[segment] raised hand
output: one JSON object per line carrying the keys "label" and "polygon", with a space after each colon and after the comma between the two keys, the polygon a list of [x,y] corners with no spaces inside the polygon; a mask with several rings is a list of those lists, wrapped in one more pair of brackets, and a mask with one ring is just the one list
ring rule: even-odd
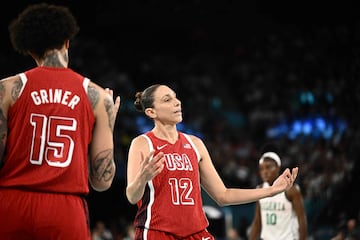
{"label": "raised hand", "polygon": [[288,190],[289,189],[292,187],[295,181],[298,174],[298,167],[295,167],[294,169],[293,167],[291,173],[289,168],[286,168],[282,174],[274,181],[273,186],[277,193]]}
{"label": "raised hand", "polygon": [[[114,128],[116,118],[120,105],[120,96],[117,96],[114,102],[108,103],[110,104],[105,104],[109,107],[107,107],[107,111],[109,119],[109,123],[111,127],[112,131]],[[111,100],[107,100],[109,101],[113,101],[113,90],[109,88],[105,88],[106,93],[110,95]],[[112,110],[111,108],[112,105]]]}
{"label": "raised hand", "polygon": [[152,150],[147,157],[144,158],[143,155],[140,165],[140,170],[141,174],[145,179],[145,181],[150,181],[162,171],[164,167],[164,160],[165,162],[164,154],[161,152],[154,156],[154,150]]}

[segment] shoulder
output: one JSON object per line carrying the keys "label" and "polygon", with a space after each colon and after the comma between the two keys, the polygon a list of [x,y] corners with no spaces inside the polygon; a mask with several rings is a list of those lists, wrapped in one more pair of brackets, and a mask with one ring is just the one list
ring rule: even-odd
{"label": "shoulder", "polygon": [[1,84],[7,84],[11,83],[11,84],[18,81],[21,81],[20,75],[12,75],[14,76],[10,76],[2,79],[0,81]]}
{"label": "shoulder", "polygon": [[2,100],[8,99],[10,101],[14,101],[12,100],[17,99],[23,86],[23,83],[20,77],[20,75],[14,75],[0,80],[0,91],[2,96]]}
{"label": "shoulder", "polygon": [[292,201],[294,198],[301,197],[301,193],[300,186],[298,184],[294,184],[290,189],[285,192],[285,194],[289,201]]}
{"label": "shoulder", "polygon": [[90,79],[89,80],[89,87],[94,88],[100,90],[104,90],[103,87],[102,87],[96,83],[94,82]]}
{"label": "shoulder", "polygon": [[203,145],[204,144],[202,139],[194,135],[190,134],[182,133],[187,136],[188,136],[193,143],[197,146],[199,145]]}
{"label": "shoulder", "polygon": [[140,147],[138,148],[144,147],[148,145],[148,139],[145,134],[141,134],[132,139],[131,144],[132,147]]}
{"label": "shoulder", "polygon": [[[108,104],[114,103],[113,102],[109,94],[108,95],[104,88],[99,85],[95,83],[90,80],[87,87],[87,93],[93,109],[94,109],[98,106],[103,106],[107,107],[107,103]],[[100,102],[105,102],[105,106],[104,104],[97,104]]]}
{"label": "shoulder", "polygon": [[89,81],[88,85],[87,88],[88,86],[87,92],[88,90],[88,94],[95,94],[97,95],[104,94],[105,90],[104,88],[103,88],[99,85],[95,83],[90,80]]}
{"label": "shoulder", "polygon": [[140,152],[146,155],[150,152],[151,149],[153,149],[151,141],[152,140],[148,138],[143,134],[141,134],[132,139],[129,149],[129,156],[136,154]]}

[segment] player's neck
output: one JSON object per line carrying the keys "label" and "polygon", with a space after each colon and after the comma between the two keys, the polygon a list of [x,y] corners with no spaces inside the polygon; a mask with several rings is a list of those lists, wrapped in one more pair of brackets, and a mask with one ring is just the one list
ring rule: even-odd
{"label": "player's neck", "polygon": [[178,139],[178,133],[176,127],[174,128],[175,127],[160,126],[162,127],[156,126],[152,131],[156,137],[167,141],[171,143],[175,143]]}
{"label": "player's neck", "polygon": [[36,62],[38,66],[53,67],[61,68],[65,68],[68,66],[68,62],[69,60],[67,51],[57,50],[51,50],[45,53],[44,57],[40,59],[36,59]]}

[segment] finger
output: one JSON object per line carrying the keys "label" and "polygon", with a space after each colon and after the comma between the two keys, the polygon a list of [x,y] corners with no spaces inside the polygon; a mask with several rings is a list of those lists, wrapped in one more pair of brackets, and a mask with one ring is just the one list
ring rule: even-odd
{"label": "finger", "polygon": [[283,174],[286,178],[290,178],[289,177],[291,174],[289,168],[286,168],[283,173]]}
{"label": "finger", "polygon": [[298,173],[298,167],[296,167],[292,169],[292,174],[294,181],[297,177]]}
{"label": "finger", "polygon": [[120,106],[120,102],[121,102],[120,96],[117,96],[115,100],[115,105],[114,103],[115,110],[117,113]]}
{"label": "finger", "polygon": [[284,174],[284,176],[288,184],[291,185],[293,182],[294,181],[293,174],[291,173],[289,168],[286,168],[286,169],[283,174]]}
{"label": "finger", "polygon": [[148,162],[151,162],[153,159],[153,155],[155,151],[154,149],[152,150],[151,150],[149,154],[146,159],[147,159]]}
{"label": "finger", "polygon": [[162,172],[162,171],[164,168],[164,164],[159,165],[156,169],[154,173],[155,175],[155,176]]}
{"label": "finger", "polygon": [[163,158],[164,154],[163,152],[160,152],[158,153],[154,156],[152,161],[156,162],[157,163]]}
{"label": "finger", "polygon": [[105,92],[111,96],[112,98],[113,96],[113,90],[109,88],[105,88]]}

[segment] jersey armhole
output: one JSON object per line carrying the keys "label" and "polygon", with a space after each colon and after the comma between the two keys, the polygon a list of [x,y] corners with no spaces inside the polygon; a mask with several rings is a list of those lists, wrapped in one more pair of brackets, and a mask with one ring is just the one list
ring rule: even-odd
{"label": "jersey armhole", "polygon": [[23,83],[21,88],[19,92],[18,98],[20,97],[24,89],[27,82],[27,78],[25,74],[26,73],[20,73],[19,75],[22,82]]}
{"label": "jersey armhole", "polygon": [[88,93],[88,86],[90,81],[91,80],[85,77],[83,81],[83,87],[86,93]]}
{"label": "jersey armhole", "polygon": [[201,157],[199,152],[196,146],[193,142],[189,135],[184,133],[183,134],[188,141],[190,143],[194,150],[197,156],[198,162],[201,160]]}
{"label": "jersey armhole", "polygon": [[153,144],[151,140],[146,134],[142,134],[142,135],[146,140],[148,144],[149,148],[149,152],[150,151],[154,150]]}

